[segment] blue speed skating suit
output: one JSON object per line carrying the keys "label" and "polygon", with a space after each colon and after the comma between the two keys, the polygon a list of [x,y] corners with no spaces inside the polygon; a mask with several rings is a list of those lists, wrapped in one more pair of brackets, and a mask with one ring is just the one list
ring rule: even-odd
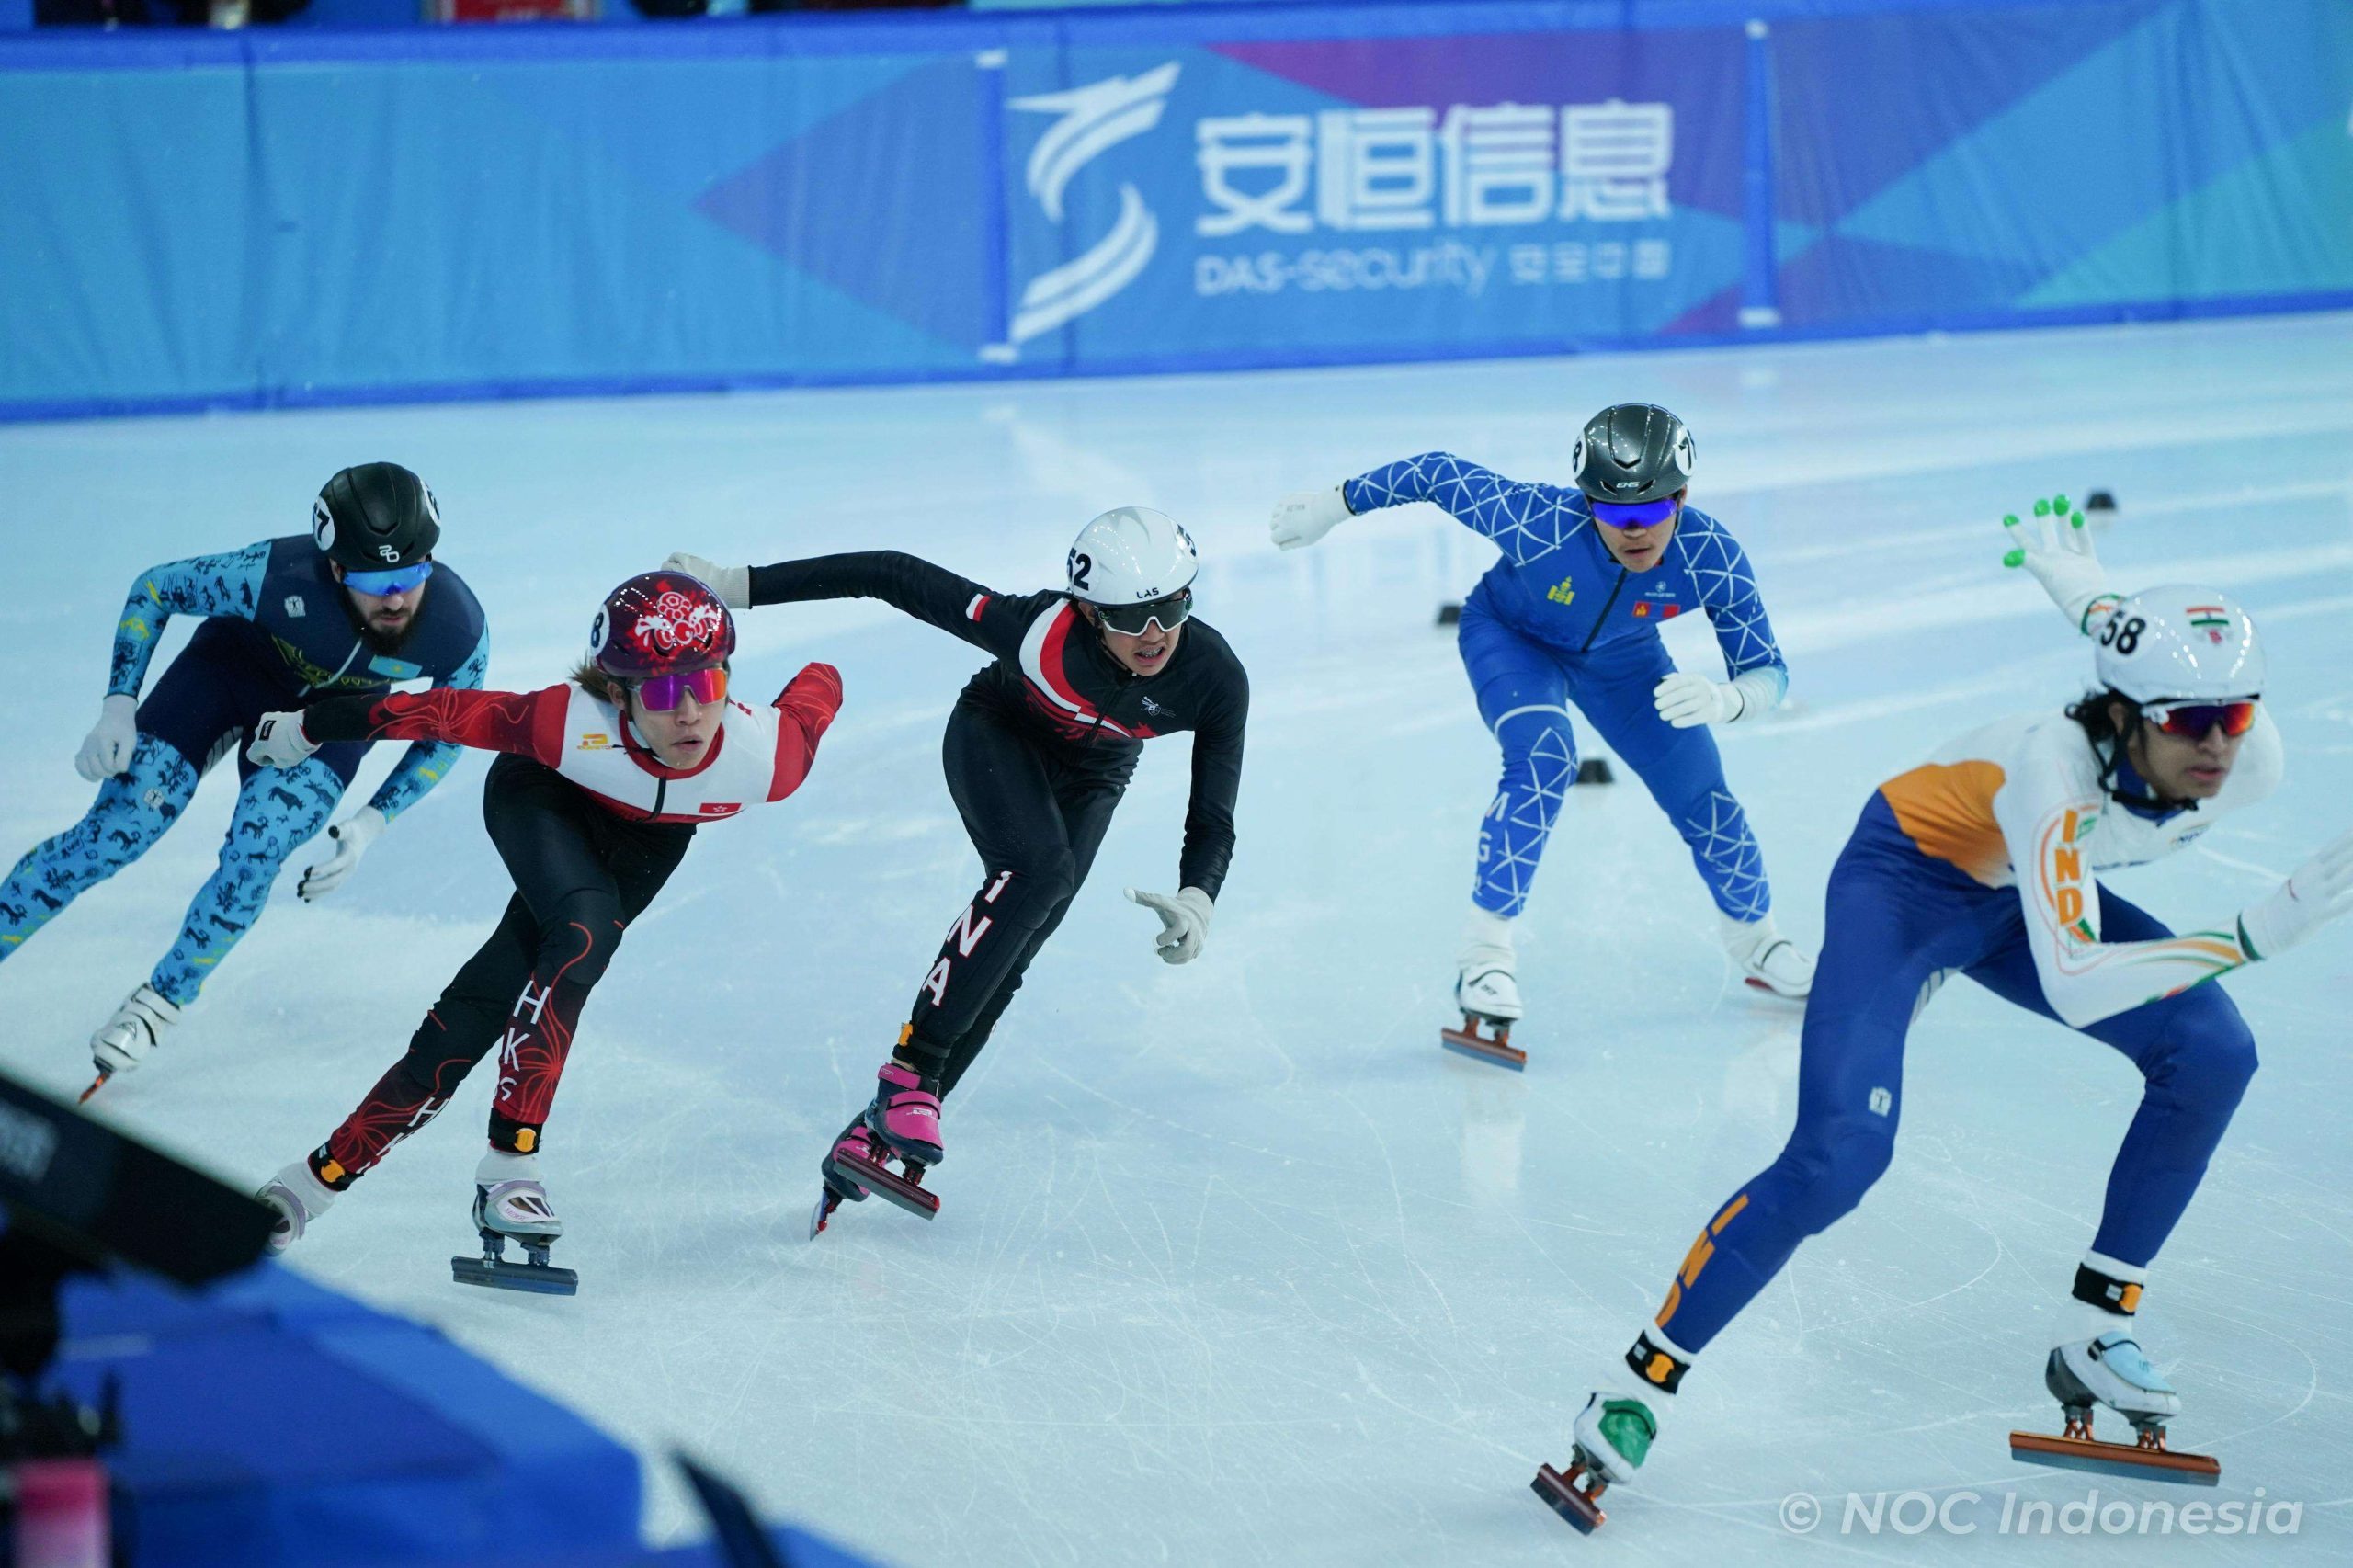
{"label": "blue speed skating suit", "polygon": [[1503,751],[1502,776],[1482,827],[1475,903],[1506,918],[1522,912],[1540,855],[1579,765],[1567,704],[1574,702],[1602,738],[1637,774],[1689,846],[1695,865],[1722,915],[1753,923],[1770,912],[1769,892],[1757,843],[1724,779],[1719,751],[1706,726],[1676,730],[1656,713],[1653,688],[1675,668],[1657,633],[1665,620],[1696,609],[1708,615],[1731,676],[1765,671],[1774,702],[1786,691],[1786,671],[1745,553],[1712,517],[1686,506],[1661,562],[1648,573],[1630,574],[1607,551],[1585,498],[1576,489],[1513,481],[1449,453],[1433,452],[1394,462],[1347,482],[1342,494],[1351,512],[1429,500],[1503,550],[1463,608],[1458,643],[1483,719]]}

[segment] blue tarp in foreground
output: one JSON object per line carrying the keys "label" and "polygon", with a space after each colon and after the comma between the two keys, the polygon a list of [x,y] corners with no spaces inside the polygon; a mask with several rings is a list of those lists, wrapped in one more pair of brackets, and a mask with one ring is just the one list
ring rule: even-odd
{"label": "blue tarp in foreground", "polygon": [[120,1389],[125,1441],[108,1455],[118,1532],[133,1562],[153,1568],[293,1568],[537,1562],[637,1553],[641,1490],[637,1458],[624,1446],[427,1328],[381,1313],[268,1264],[202,1294],[185,1294],[131,1275],[70,1281],[61,1304],[66,1334],[53,1374],[58,1385],[90,1402],[109,1376]]}
{"label": "blue tarp in foreground", "polygon": [[547,27],[227,36],[19,36],[0,46],[0,417],[445,397],[1324,363],[2337,306],[2353,302],[2353,145],[2345,124],[2353,10],[2337,0],[1756,0],[1472,2],[770,20],[620,28]]}

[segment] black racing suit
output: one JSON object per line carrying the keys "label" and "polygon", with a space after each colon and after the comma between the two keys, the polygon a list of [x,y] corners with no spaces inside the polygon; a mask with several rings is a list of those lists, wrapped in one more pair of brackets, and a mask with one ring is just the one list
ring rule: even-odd
{"label": "black racing suit", "polygon": [[980,889],[951,927],[916,996],[900,1055],[948,1093],[969,1067],[1085,878],[1146,739],[1184,730],[1195,731],[1191,792],[1179,865],[1179,884],[1218,895],[1231,856],[1249,691],[1242,665],[1222,635],[1197,619],[1186,622],[1165,668],[1147,676],[1131,674],[1114,658],[1067,595],[1055,591],[1002,597],[920,559],[892,551],[817,557],[752,569],[752,604],[857,597],[881,599],[995,655],[962,690],[943,736],[942,761],[951,795],[985,869]]}

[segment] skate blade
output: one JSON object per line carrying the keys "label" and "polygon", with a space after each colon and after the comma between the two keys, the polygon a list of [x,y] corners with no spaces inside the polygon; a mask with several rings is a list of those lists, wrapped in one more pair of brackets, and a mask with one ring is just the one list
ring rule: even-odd
{"label": "skate blade", "polygon": [[2010,1454],[2015,1460],[2111,1475],[2210,1486],[2219,1484],[2220,1462],[2211,1456],[2108,1442],[2097,1439],[2061,1437],[2013,1430],[2010,1435]]}
{"label": "skate blade", "polygon": [[1531,1483],[1531,1488],[1554,1512],[1582,1533],[1589,1535],[1606,1521],[1607,1517],[1593,1499],[1572,1484],[1570,1479],[1545,1464]]}
{"label": "skate blade", "polygon": [[938,1197],[911,1180],[855,1154],[838,1153],[834,1157],[837,1167],[870,1191],[906,1210],[926,1220],[935,1218],[940,1204]]}
{"label": "skate blade", "polygon": [[1492,1037],[1478,1033],[1478,1020],[1467,1017],[1464,1028],[1441,1029],[1441,1044],[1447,1049],[1474,1060],[1487,1062],[1517,1071],[1524,1071],[1528,1053],[1508,1044],[1508,1027],[1498,1027],[1498,1032]]}
{"label": "skate blade", "polygon": [[577,1293],[577,1273],[568,1268],[517,1263],[480,1256],[453,1256],[450,1261],[454,1281],[459,1283],[524,1292],[570,1296]]}
{"label": "skate blade", "polygon": [[1760,979],[1752,976],[1744,978],[1744,983],[1749,988],[1764,995],[1777,1000],[1796,1003],[1802,1005],[1807,1001],[1807,996],[1793,996],[1777,989]]}
{"label": "skate blade", "polygon": [[813,1241],[826,1227],[830,1215],[843,1199],[831,1187],[821,1187],[821,1193],[811,1215],[807,1239]]}
{"label": "skate blade", "polygon": [[77,1100],[77,1105],[85,1104],[108,1082],[112,1074],[101,1071],[94,1079],[90,1085],[82,1092]]}

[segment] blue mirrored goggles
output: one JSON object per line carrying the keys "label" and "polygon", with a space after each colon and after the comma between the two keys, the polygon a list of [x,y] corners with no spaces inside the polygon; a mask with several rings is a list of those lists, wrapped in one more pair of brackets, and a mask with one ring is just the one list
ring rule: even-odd
{"label": "blue mirrored goggles", "polygon": [[429,559],[407,566],[381,571],[366,571],[346,570],[343,579],[345,585],[356,591],[373,597],[383,597],[412,592],[421,586],[433,574],[434,565]]}
{"label": "blue mirrored goggles", "polygon": [[1664,522],[1675,516],[1680,503],[1674,495],[1639,503],[1618,503],[1594,499],[1589,502],[1591,514],[1596,520],[1614,528],[1649,528]]}

